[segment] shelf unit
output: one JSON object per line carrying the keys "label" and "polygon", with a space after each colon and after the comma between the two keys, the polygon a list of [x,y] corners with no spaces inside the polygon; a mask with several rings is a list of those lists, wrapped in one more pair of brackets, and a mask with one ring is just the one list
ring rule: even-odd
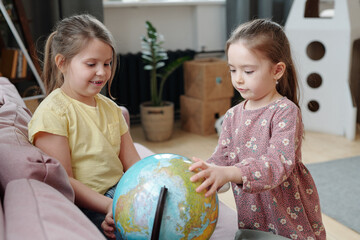
{"label": "shelf unit", "polygon": [[[41,71],[39,62],[38,62],[34,45],[30,31],[24,8],[22,4],[21,0],[13,0],[14,9],[18,18],[20,28],[24,36],[25,44],[22,40],[16,28],[3,3],[3,0],[0,0],[0,8],[1,12],[4,17],[6,22],[12,33],[20,49],[23,53],[32,72],[41,90],[41,94],[34,96],[26,97],[22,98],[25,100],[29,100],[43,98],[45,97],[45,88],[40,76]],[[3,48],[5,44],[0,36],[0,47]],[[22,79],[15,79],[11,82],[17,82],[22,81]],[[30,51],[31,55],[29,54],[28,50]]]}

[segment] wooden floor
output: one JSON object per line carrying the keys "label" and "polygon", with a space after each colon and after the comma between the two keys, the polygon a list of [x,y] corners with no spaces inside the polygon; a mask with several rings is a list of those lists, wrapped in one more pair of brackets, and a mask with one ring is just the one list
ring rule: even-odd
{"label": "wooden floor", "polygon": [[[170,153],[179,154],[188,157],[196,156],[205,159],[209,158],[214,150],[217,143],[218,136],[215,134],[208,136],[202,136],[180,130],[180,123],[176,121],[174,132],[172,138],[167,141],[158,143],[146,141],[142,129],[140,125],[135,125],[131,126],[131,134],[134,141],[142,144],[156,153]],[[311,163],[335,160],[336,159],[360,155],[360,135],[358,134],[354,142],[343,137],[313,132],[306,132],[302,151],[304,164]],[[323,219],[327,233],[327,240],[360,240],[360,234],[344,226],[333,219],[323,214]],[[219,194],[219,199],[232,208],[235,209],[235,202],[231,191],[227,191],[226,193]]]}

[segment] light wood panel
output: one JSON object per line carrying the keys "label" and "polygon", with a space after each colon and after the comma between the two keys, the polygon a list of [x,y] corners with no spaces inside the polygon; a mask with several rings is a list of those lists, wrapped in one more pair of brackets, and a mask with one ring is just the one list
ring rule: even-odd
{"label": "light wood panel", "polygon": [[[188,157],[196,156],[205,159],[209,158],[217,145],[218,136],[215,134],[207,136],[202,136],[180,130],[180,123],[178,120],[175,124],[173,136],[169,141],[161,142],[148,142],[145,138],[142,129],[140,125],[135,125],[131,126],[131,134],[134,141],[144,145],[156,153],[170,153],[179,154]],[[306,132],[302,147],[303,161],[305,163],[312,163],[321,162],[360,155],[360,135],[358,134],[354,142],[343,137],[320,133],[312,132]],[[323,214],[323,218],[328,240],[360,240],[360,234],[350,229],[331,218]],[[219,199],[231,208],[236,209],[232,191],[227,191],[227,192],[219,194]]]}

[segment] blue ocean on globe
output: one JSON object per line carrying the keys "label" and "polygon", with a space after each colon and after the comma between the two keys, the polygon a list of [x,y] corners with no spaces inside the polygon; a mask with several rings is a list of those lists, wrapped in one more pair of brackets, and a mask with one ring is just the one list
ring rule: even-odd
{"label": "blue ocean on globe", "polygon": [[[215,194],[210,197],[204,197],[204,192],[198,193],[194,190],[202,183],[198,182],[194,183],[190,181],[190,177],[195,174],[187,169],[192,164],[191,160],[183,156],[175,154],[156,154],[145,158],[136,163],[129,169],[124,174],[118,184],[115,192],[113,204],[113,212],[117,233],[117,239],[151,239],[153,231],[158,230],[158,239],[172,240],[181,239],[209,239],[214,231],[218,217],[218,196]],[[153,226],[159,200],[160,193],[163,188],[167,189],[164,199],[163,208],[159,229]]]}

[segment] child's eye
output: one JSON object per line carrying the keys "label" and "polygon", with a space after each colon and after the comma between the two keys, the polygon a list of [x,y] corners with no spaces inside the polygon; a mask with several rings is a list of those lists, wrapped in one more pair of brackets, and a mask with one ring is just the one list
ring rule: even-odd
{"label": "child's eye", "polygon": [[104,66],[111,66],[112,64],[112,62],[108,63],[105,63]]}
{"label": "child's eye", "polygon": [[88,66],[91,67],[95,66],[95,64],[93,63],[87,63]]}
{"label": "child's eye", "polygon": [[237,70],[234,69],[229,69],[230,73],[233,73]]}
{"label": "child's eye", "polygon": [[247,74],[251,74],[255,71],[243,71]]}

